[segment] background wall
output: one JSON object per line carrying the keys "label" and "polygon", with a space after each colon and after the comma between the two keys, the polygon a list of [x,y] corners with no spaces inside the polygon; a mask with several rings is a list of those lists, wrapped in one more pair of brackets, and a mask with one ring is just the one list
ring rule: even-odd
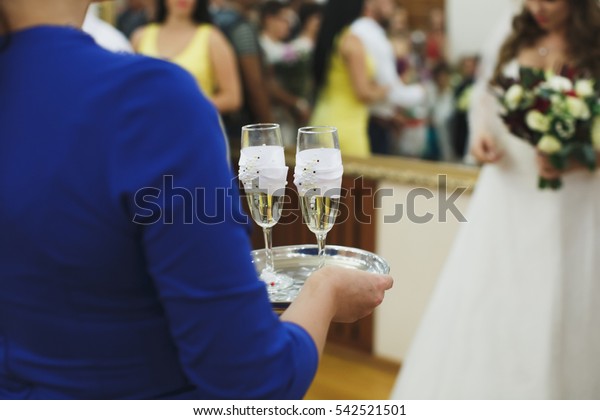
{"label": "background wall", "polygon": [[[375,313],[374,336],[374,354],[393,361],[401,361],[407,350],[449,251],[460,224],[451,213],[447,213],[447,222],[439,222],[438,200],[439,194],[433,189],[434,198],[429,200],[421,197],[416,200],[415,213],[420,216],[429,212],[435,216],[431,222],[423,224],[412,223],[405,215],[398,223],[384,223],[383,216],[394,214],[395,204],[406,203],[407,197],[412,187],[390,183],[380,183],[379,189],[388,188],[394,192],[393,197],[383,199],[383,207],[378,213],[376,224],[376,252],[388,261],[391,267],[391,273],[395,280],[394,288],[387,293],[384,302]],[[466,218],[466,210],[470,200],[470,194],[464,193],[456,202],[457,207]],[[448,196],[453,192],[449,191]]]}
{"label": "background wall", "polygon": [[446,12],[447,30],[451,57],[452,61],[464,55],[481,54],[488,42],[509,27],[510,17],[513,10],[519,6],[521,0],[446,0]]}

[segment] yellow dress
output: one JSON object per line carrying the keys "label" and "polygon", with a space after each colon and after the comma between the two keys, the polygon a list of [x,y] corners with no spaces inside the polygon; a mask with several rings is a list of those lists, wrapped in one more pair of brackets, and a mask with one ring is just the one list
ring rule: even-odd
{"label": "yellow dress", "polygon": [[[359,100],[353,88],[348,68],[339,50],[339,40],[347,33],[347,29],[337,40],[330,62],[324,85],[321,90],[309,125],[322,126],[333,126],[338,128],[340,147],[342,154],[348,156],[367,157],[371,156],[368,132],[369,107]],[[367,56],[367,66],[371,76],[374,72],[374,67],[372,62]]]}
{"label": "yellow dress", "polygon": [[[180,66],[193,75],[201,89],[205,94],[209,98],[213,96],[217,88],[214,74],[211,64],[209,52],[209,37],[213,26],[209,24],[201,24],[198,27],[195,35],[182,51],[173,58],[168,60]],[[160,25],[156,24],[150,24],[145,27],[139,45],[138,52],[145,55],[157,58],[164,58],[159,54],[157,41],[160,29]]]}

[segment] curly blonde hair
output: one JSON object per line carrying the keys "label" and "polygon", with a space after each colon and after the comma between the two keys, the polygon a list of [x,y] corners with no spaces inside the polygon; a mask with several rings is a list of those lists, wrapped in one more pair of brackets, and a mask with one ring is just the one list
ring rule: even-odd
{"label": "curly blonde hair", "polygon": [[[571,10],[567,23],[566,41],[569,54],[569,59],[575,68],[600,80],[600,3],[596,0],[567,0]],[[521,49],[532,46],[546,33],[537,23],[529,11],[525,7],[521,13],[514,17],[512,24],[512,32],[501,47],[493,79],[494,82],[500,77],[503,66],[516,57]]]}

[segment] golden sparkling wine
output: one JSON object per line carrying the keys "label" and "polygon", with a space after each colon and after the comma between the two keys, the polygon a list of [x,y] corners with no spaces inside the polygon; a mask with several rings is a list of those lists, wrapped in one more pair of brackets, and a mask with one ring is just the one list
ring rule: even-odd
{"label": "golden sparkling wine", "polygon": [[247,199],[251,215],[254,221],[262,228],[269,228],[274,226],[280,220],[284,198],[284,195],[276,196],[261,192],[252,192],[247,194]]}
{"label": "golden sparkling wine", "polygon": [[307,195],[300,197],[303,217],[311,232],[318,234],[326,234],[333,226],[338,213],[340,198],[333,198],[322,196],[310,196]]}

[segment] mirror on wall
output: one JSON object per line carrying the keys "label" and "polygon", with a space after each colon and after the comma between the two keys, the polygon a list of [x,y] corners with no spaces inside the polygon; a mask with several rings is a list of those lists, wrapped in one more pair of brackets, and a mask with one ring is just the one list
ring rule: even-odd
{"label": "mirror on wall", "polygon": [[[427,100],[422,105],[406,108],[396,108],[394,116],[383,118],[377,115],[371,118],[370,124],[371,130],[386,129],[388,134],[387,140],[372,140],[372,149],[378,154],[416,158],[435,162],[468,163],[467,146],[469,133],[467,119],[470,95],[479,63],[479,56],[476,49],[463,49],[459,54],[452,54],[457,50],[452,44],[449,29],[448,9],[453,6],[450,0],[395,0],[395,8],[388,21],[387,32],[396,56],[396,69],[405,84],[421,84],[427,91]],[[472,14],[464,13],[464,19],[471,19]]]}
{"label": "mirror on wall", "polygon": [[475,164],[468,153],[469,128],[467,115],[471,102],[471,94],[475,79],[479,72],[487,73],[495,59],[501,44],[509,31],[511,16],[522,6],[519,0],[394,0],[396,7],[388,22],[388,35],[393,45],[396,56],[397,70],[405,83],[422,83],[426,87],[429,99],[425,105],[398,111],[393,120],[379,123],[387,123],[391,133],[387,153],[394,155],[418,158],[430,161]]}

